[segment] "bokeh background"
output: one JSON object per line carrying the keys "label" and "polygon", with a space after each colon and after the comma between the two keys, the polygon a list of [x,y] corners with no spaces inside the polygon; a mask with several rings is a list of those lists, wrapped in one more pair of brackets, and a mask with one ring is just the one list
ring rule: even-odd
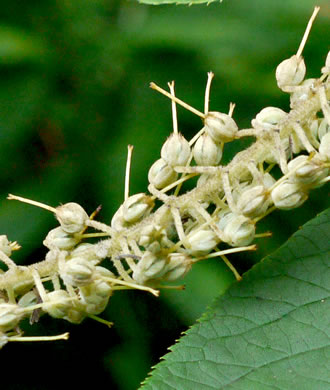
{"label": "bokeh background", "polygon": [[[249,127],[251,119],[264,107],[271,105],[289,110],[288,97],[277,89],[274,74],[277,64],[295,53],[315,4],[313,0],[259,1],[227,0],[222,3],[196,6],[149,6],[126,0],[42,1],[31,0],[27,2],[12,0],[0,9],[0,232],[21,243],[22,249],[14,255],[18,264],[29,264],[42,259],[46,252],[41,242],[49,230],[56,226],[55,218],[46,211],[23,204],[6,201],[7,193],[13,193],[55,206],[70,201],[79,202],[90,214],[99,204],[103,206],[98,219],[108,223],[123,199],[127,144],[134,144],[131,178],[131,194],[146,191],[148,169],[159,156],[161,146],[172,129],[170,101],[148,88],[151,80],[166,88],[167,81],[176,80],[176,95],[202,111],[207,70],[216,74],[211,93],[210,109],[227,112],[230,102],[236,102],[234,117],[241,128]],[[116,324],[110,329],[89,319],[79,326],[45,317],[35,326],[23,325],[26,335],[55,334],[70,331],[71,336],[68,341],[49,343],[10,343],[0,352],[1,389],[53,389],[87,386],[124,390],[134,390],[184,330],[195,322],[215,296],[225,290],[233,281],[232,273],[218,260],[214,259],[197,264],[184,281],[187,290],[164,292],[159,300],[141,292],[117,292],[103,316]],[[266,254],[275,249],[305,222],[329,205],[329,186],[313,192],[310,200],[300,209],[289,212],[276,212],[260,225],[259,232],[271,230],[274,237],[260,240],[257,254],[232,256],[231,260],[242,273]],[[329,2],[318,1],[321,8],[304,52],[309,77],[318,76],[328,51],[330,11]],[[178,113],[180,130],[189,139],[202,127],[199,118],[179,108]],[[234,142],[226,151],[225,162],[243,145]]]}

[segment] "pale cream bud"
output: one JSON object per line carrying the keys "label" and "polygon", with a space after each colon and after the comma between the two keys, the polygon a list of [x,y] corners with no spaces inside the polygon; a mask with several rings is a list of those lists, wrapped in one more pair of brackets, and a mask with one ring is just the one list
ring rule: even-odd
{"label": "pale cream bud", "polygon": [[151,167],[148,174],[148,179],[150,183],[154,185],[157,189],[161,189],[172,183],[177,179],[178,175],[173,169],[170,165],[167,164],[165,160],[161,158],[156,161]]}
{"label": "pale cream bud", "polygon": [[297,55],[293,55],[292,57],[283,61],[277,66],[276,73],[276,77],[277,83],[280,89],[284,88],[288,86],[295,86],[300,84],[303,80],[305,76],[306,71],[306,67],[304,61],[302,57],[297,57]]}
{"label": "pale cream bud", "polygon": [[295,169],[299,165],[305,162],[305,164],[298,168],[291,177],[290,181],[294,181],[306,185],[311,185],[315,186],[324,178],[328,175],[329,169],[324,167],[324,166],[321,162],[317,163],[316,161],[309,159],[309,157],[305,155],[301,155],[291,160],[288,164],[288,170],[290,171]]}
{"label": "pale cream bud", "polygon": [[230,218],[223,231],[224,237],[224,241],[228,243],[230,246],[237,247],[245,246],[250,244],[253,240],[255,236],[255,226],[250,219],[242,215],[232,214],[234,215]]}
{"label": "pale cream bud", "polygon": [[245,215],[247,217],[254,218],[258,216],[263,215],[266,211],[270,203],[267,192],[265,190],[264,186],[259,185],[248,189],[243,192],[239,197],[236,205],[241,214]]}
{"label": "pale cream bud", "polygon": [[204,166],[213,166],[218,165],[221,159],[222,155],[222,150],[220,146],[214,142],[212,138],[208,135],[204,133],[199,137],[194,146],[193,151],[193,155],[197,165]]}
{"label": "pale cream bud", "polygon": [[81,231],[85,228],[85,224],[89,217],[82,207],[79,204],[70,202],[72,203],[67,203],[61,206],[57,207],[56,212],[56,217],[61,225],[62,229],[67,233],[71,234],[73,233],[77,233]]}
{"label": "pale cream bud", "polygon": [[209,112],[206,116],[204,120],[204,124],[206,129],[206,133],[217,143],[224,142],[229,142],[235,139],[236,134],[238,130],[238,127],[235,122],[230,115],[218,112]]}
{"label": "pale cream bud", "polygon": [[330,132],[327,133],[323,135],[325,136],[322,137],[319,149],[319,153],[320,153],[322,159],[329,162],[330,160]]}
{"label": "pale cream bud", "polygon": [[6,235],[0,235],[0,250],[8,256],[10,256],[12,252],[12,247],[11,249],[10,243]]}
{"label": "pale cream bud", "polygon": [[79,239],[65,232],[62,228],[63,227],[59,227],[52,229],[48,234],[43,242],[43,243],[47,248],[51,249],[58,248],[62,250],[69,250],[73,248],[79,241]]}
{"label": "pale cream bud", "polygon": [[189,159],[191,151],[190,146],[187,140],[179,133],[172,133],[166,141],[162,147],[161,152],[161,158],[169,165],[173,167],[176,166],[185,166]]}
{"label": "pale cream bud", "polygon": [[192,261],[191,263],[191,258],[186,255],[182,253],[173,253],[175,252],[171,253],[167,256],[167,260],[168,262],[166,266],[166,271],[162,278],[164,280],[169,281],[173,281],[177,279],[182,278],[191,269]]}
{"label": "pale cream bud", "polygon": [[72,306],[72,302],[70,300],[70,296],[67,291],[63,290],[55,290],[47,294],[47,300],[48,301],[44,302],[43,309],[46,312],[51,316],[55,318],[63,318],[67,315],[69,310]]}
{"label": "pale cream bud", "polygon": [[308,197],[307,193],[301,190],[300,186],[298,184],[287,181],[284,181],[274,188],[271,193],[271,196],[275,207],[286,210],[292,209],[298,207],[304,203]]}
{"label": "pale cream bud", "polygon": [[138,221],[144,217],[150,214],[150,212],[154,206],[154,202],[151,197],[143,193],[139,193],[129,197],[123,204],[123,211],[122,209],[123,219],[128,223],[134,223]]}
{"label": "pale cream bud", "polygon": [[184,244],[190,254],[192,254],[196,256],[200,256],[208,253],[217,245],[220,240],[217,236],[212,230],[204,229],[200,229],[195,231],[190,232],[186,237]]}
{"label": "pale cream bud", "polygon": [[64,282],[69,285],[76,286],[82,286],[91,283],[92,281],[93,274],[95,270],[95,266],[89,261],[82,257],[76,257],[72,259],[65,262],[60,268],[60,275]]}
{"label": "pale cream bud", "polygon": [[163,257],[159,257],[150,251],[146,251],[143,255],[141,259],[136,266],[132,276],[137,283],[142,285],[146,283],[149,279],[155,279],[160,277],[164,274],[166,263],[166,259]]}
{"label": "pale cream bud", "polygon": [[287,113],[280,109],[276,107],[267,107],[263,109],[256,115],[256,118],[251,121],[252,126],[255,128],[264,129],[268,130],[276,128],[281,120],[283,120],[287,115]]}
{"label": "pale cream bud", "polygon": [[3,304],[0,304],[0,332],[6,332],[14,329],[18,324],[22,317],[18,306],[14,304],[5,303],[1,303]]}
{"label": "pale cream bud", "polygon": [[318,137],[320,141],[321,141],[324,135],[330,132],[330,126],[326,118],[323,118],[320,123],[317,131]]}

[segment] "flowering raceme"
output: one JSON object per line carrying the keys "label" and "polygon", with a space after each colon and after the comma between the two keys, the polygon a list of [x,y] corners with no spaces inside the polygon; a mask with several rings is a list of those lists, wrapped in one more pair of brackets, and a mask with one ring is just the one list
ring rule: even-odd
{"label": "flowering raceme", "polygon": [[[189,271],[195,262],[211,257],[221,257],[232,270],[239,281],[241,277],[227,259],[226,254],[255,249],[254,239],[268,234],[256,234],[257,222],[275,209],[289,210],[298,207],[306,201],[310,191],[323,185],[329,180],[330,156],[330,115],[329,98],[330,52],[319,78],[305,79],[306,67],[301,53],[318,8],[311,19],[297,53],[276,68],[276,78],[279,88],[290,95],[291,111],[287,113],[276,107],[265,107],[251,122],[252,128],[239,130],[233,117],[234,105],[231,105],[228,113],[209,111],[209,96],[213,73],[208,73],[203,113],[186,104],[175,96],[174,82],[169,83],[169,93],[152,82],[150,86],[172,100],[173,132],[165,142],[161,150],[161,157],[150,167],[148,193],[129,195],[130,146],[125,180],[125,199],[108,225],[95,220],[97,211],[90,215],[77,203],[68,203],[55,208],[17,196],[9,195],[8,199],[21,201],[52,211],[60,225],[48,232],[43,243],[49,250],[44,260],[29,266],[17,266],[10,256],[20,247],[16,242],[9,242],[5,235],[0,236],[0,259],[8,269],[0,273],[0,348],[9,341],[26,340],[54,340],[67,337],[67,334],[47,337],[23,337],[18,325],[23,318],[30,317],[30,322],[34,322],[36,312],[78,324],[87,317],[112,325],[99,317],[115,290],[130,289],[144,290],[158,296],[163,283],[181,278]],[[189,142],[178,130],[176,104],[180,104],[202,118],[204,125]],[[249,148],[238,153],[228,165],[222,165],[221,160],[226,143],[247,136],[255,136],[255,141]],[[185,193],[180,193],[183,182],[199,175],[196,187]],[[274,166],[279,166],[282,176],[277,180],[272,174]],[[109,270],[102,262],[109,258],[112,266]]]}

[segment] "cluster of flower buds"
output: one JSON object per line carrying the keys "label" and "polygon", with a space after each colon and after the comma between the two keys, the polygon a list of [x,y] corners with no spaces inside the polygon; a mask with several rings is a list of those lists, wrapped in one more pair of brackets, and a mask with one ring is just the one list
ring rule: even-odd
{"label": "cluster of flower buds", "polygon": [[[169,83],[170,93],[152,83],[151,87],[170,98],[172,103],[173,131],[161,149],[161,158],[152,165],[148,174],[150,194],[142,193],[129,196],[127,168],[125,186],[125,200],[113,217],[110,225],[95,221],[96,212],[89,216],[81,206],[75,203],[68,203],[56,208],[13,195],[8,198],[45,208],[53,213],[60,225],[50,231],[43,242],[49,251],[43,261],[26,267],[16,265],[12,258],[12,251],[20,248],[16,242],[9,242],[6,236],[0,236],[0,260],[8,269],[0,272],[0,348],[8,342],[33,338],[23,337],[19,327],[20,320],[27,317],[34,323],[42,313],[77,324],[87,317],[111,324],[97,316],[105,309],[114,290],[137,289],[147,291],[157,296],[164,283],[174,281],[184,276],[195,262],[211,257],[220,257],[229,265],[238,280],[240,276],[225,256],[230,253],[255,249],[254,240],[269,233],[256,233],[257,222],[275,209],[289,210],[300,206],[308,197],[309,192],[329,181],[330,155],[330,76],[330,54],[328,54],[320,79],[305,79],[306,68],[301,54],[311,23],[309,24],[297,54],[279,64],[276,73],[276,80],[280,89],[290,94],[291,111],[287,113],[277,107],[267,107],[260,111],[252,121],[252,128],[239,130],[232,116],[234,105],[230,105],[229,114],[209,111],[209,95],[213,73],[208,74],[203,113],[175,97],[174,82]],[[178,131],[176,104],[180,104],[203,119],[204,126],[189,142]],[[249,148],[238,153],[228,165],[220,165],[225,143],[245,136],[253,136],[257,139]],[[182,183],[196,175],[200,176],[195,188],[188,192],[180,194]],[[272,174],[274,166],[279,166],[282,176],[278,180]],[[65,338],[66,334],[39,338],[43,340]],[[109,267],[102,263],[107,258]],[[97,232],[88,232],[91,227]]]}

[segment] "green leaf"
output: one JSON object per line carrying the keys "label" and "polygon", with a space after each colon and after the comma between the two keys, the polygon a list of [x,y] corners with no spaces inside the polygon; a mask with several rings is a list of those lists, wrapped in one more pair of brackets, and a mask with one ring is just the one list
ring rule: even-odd
{"label": "green leaf", "polygon": [[157,365],[151,377],[145,383],[142,390],[191,389],[212,389],[259,390],[277,389],[322,390],[330,388],[330,223],[330,208],[309,222],[280,248],[246,273],[242,282],[233,284],[222,297],[218,298],[197,324],[193,326],[177,344],[171,348],[172,352],[163,357],[166,360]]}
{"label": "green leaf", "polygon": [[[202,4],[204,3],[209,4],[219,0],[139,0],[140,4],[141,3],[152,5],[172,4],[181,5],[189,5]],[[222,0],[219,1],[222,2]]]}

